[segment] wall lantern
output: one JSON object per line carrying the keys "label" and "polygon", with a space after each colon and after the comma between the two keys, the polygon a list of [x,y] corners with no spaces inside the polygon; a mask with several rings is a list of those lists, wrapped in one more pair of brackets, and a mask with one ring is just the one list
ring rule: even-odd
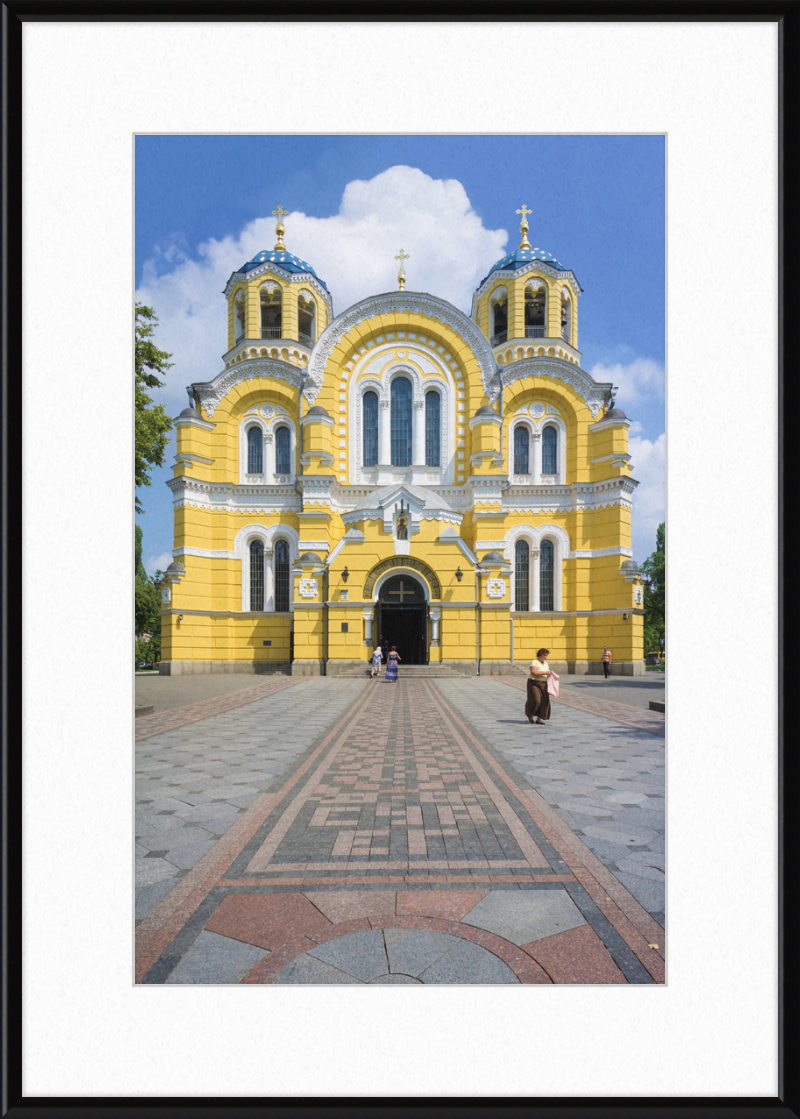
{"label": "wall lantern", "polygon": [[349,577],[349,573],[346,565],[342,573],[342,578],[345,583],[348,581]]}
{"label": "wall lantern", "polygon": [[182,622],[183,618],[183,616],[181,613],[178,617],[178,621],[179,623]]}
{"label": "wall lantern", "polygon": [[456,578],[460,583],[463,578],[463,573],[460,568],[460,565],[456,572]]}

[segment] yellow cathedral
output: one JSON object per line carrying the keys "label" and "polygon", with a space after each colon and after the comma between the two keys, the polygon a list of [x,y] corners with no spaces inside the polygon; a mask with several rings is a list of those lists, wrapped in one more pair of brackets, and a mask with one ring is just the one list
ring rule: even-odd
{"label": "yellow cathedral", "polygon": [[188,385],[190,404],[176,420],[177,450],[173,479],[174,551],[162,590],[162,674],[244,673],[339,674],[363,670],[376,644],[396,646],[403,665],[428,665],[472,675],[523,671],[542,646],[558,673],[600,673],[603,646],[611,648],[613,673],[644,674],[642,588],[631,548],[632,475],[628,451],[629,418],[614,406],[612,383],[597,383],[580,365],[577,304],[582,290],[573,272],[528,241],[527,207],[521,207],[520,247],[492,265],[473,296],[469,316],[436,295],[405,290],[405,253],[401,248],[397,290],[369,297],[334,317],[331,293],[310,265],[286,250],[283,207],[278,207],[277,244],[243,264],[227,281],[228,336],[222,369],[213,379]]}

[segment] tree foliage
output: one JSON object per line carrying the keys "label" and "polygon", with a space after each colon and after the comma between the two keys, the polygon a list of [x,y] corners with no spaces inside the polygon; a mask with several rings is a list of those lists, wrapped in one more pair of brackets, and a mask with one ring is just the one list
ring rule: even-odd
{"label": "tree foliage", "polygon": [[666,580],[665,557],[665,523],[662,522],[657,528],[656,549],[640,566],[644,581],[644,631],[645,653],[663,647],[662,642],[665,637],[665,598]]}
{"label": "tree foliage", "polygon": [[[163,387],[164,383],[157,374],[165,374],[172,364],[168,359],[173,355],[158,349],[152,340],[155,324],[159,321],[151,308],[137,302],[135,309],[135,486],[151,485],[148,467],[163,465],[164,455],[172,422],[161,404],[154,404],[152,399],[145,390],[149,388]],[[137,512],[144,513],[143,507],[137,495],[135,502]]]}
{"label": "tree foliage", "polygon": [[161,652],[161,592],[162,572],[157,571],[154,579],[150,579],[142,563],[142,531],[140,525],[135,525],[134,577],[135,581],[135,663],[160,660]]}

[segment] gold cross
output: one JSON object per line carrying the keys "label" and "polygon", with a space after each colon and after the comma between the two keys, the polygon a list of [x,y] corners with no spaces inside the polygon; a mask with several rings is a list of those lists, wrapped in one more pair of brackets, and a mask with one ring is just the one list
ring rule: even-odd
{"label": "gold cross", "polygon": [[399,291],[403,291],[406,278],[402,260],[410,258],[409,254],[405,254],[403,249],[401,248],[400,253],[395,256],[395,259],[400,260],[400,268],[398,274]]}
{"label": "gold cross", "polygon": [[534,212],[528,208],[524,203],[522,208],[517,210],[517,213],[522,215],[522,221],[520,225],[520,231],[522,234],[522,239],[518,248],[531,248],[527,236],[528,227],[527,214],[531,214]]}
{"label": "gold cross", "polygon": [[396,254],[395,259],[401,260],[401,268],[403,267],[402,262],[403,259],[409,259],[411,254],[405,254],[403,249],[401,248],[399,254]]}
{"label": "gold cross", "polygon": [[387,592],[387,595],[399,595],[400,603],[404,602],[404,594],[413,598],[415,594],[415,590],[405,590],[403,581],[401,580],[399,590]]}
{"label": "gold cross", "polygon": [[281,204],[272,214],[278,217],[278,222],[276,228],[276,232],[278,239],[276,245],[274,246],[275,250],[285,251],[285,246],[283,242],[283,236],[285,232],[285,228],[283,222],[283,217],[288,215],[289,211],[284,210]]}

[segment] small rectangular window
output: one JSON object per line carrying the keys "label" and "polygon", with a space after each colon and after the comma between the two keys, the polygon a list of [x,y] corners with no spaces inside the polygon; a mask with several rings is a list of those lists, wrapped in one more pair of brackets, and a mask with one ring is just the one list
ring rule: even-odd
{"label": "small rectangular window", "polygon": [[341,623],[341,632],[345,633],[349,632],[349,623],[344,622],[346,623]]}

